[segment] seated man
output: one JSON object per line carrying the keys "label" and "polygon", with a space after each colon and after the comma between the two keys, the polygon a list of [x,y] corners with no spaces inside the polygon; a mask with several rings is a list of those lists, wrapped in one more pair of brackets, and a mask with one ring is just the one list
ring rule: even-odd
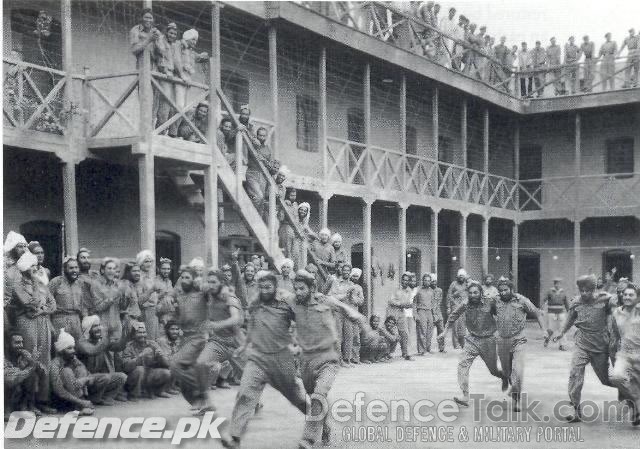
{"label": "seated man", "polygon": [[105,385],[105,389],[102,394],[92,400],[95,404],[113,405],[114,400],[123,401],[127,400],[123,392],[123,388],[127,378],[126,373],[115,371],[113,356],[110,351],[117,352],[122,351],[127,340],[127,330],[123,332],[119,341],[112,341],[102,336],[102,328],[99,317],[95,315],[91,315],[84,318],[82,322],[82,335],[77,347],[78,357],[92,375],[99,380],[100,385]]}
{"label": "seated man", "polygon": [[148,339],[145,324],[137,321],[133,326],[133,333],[132,340],[127,343],[122,356],[124,369],[128,376],[126,386],[129,393],[129,400],[135,402],[144,394],[149,397],[172,397],[165,390],[171,382],[171,374],[169,368],[169,360],[156,342]]}
{"label": "seated man", "polygon": [[[178,351],[182,344],[181,330],[179,325],[175,320],[170,320],[164,325],[165,335],[158,338],[157,343],[167,359],[171,362],[174,356]],[[174,378],[166,391],[170,394],[178,394],[179,392]]]}
{"label": "seated man", "polygon": [[84,365],[76,357],[74,338],[62,328],[54,345],[57,356],[50,362],[49,371],[52,393],[52,401],[56,408],[63,410],[78,410],[81,416],[92,415],[94,411],[94,405],[89,398],[89,386],[95,392],[95,378],[90,376]]}
{"label": "seated man", "polygon": [[208,129],[208,103],[200,102],[196,107],[195,111],[189,111],[186,115],[189,119],[196,127],[199,133],[185,120],[183,119],[178,129],[178,137],[179,137],[185,140],[197,143],[204,143],[206,142],[202,139],[207,137]]}
{"label": "seated man", "polygon": [[4,398],[5,414],[5,419],[14,411],[30,411],[40,417],[41,413],[35,406],[35,389],[37,378],[37,371],[41,371],[45,369],[34,358],[31,353],[25,349],[22,335],[18,332],[11,332],[7,338],[4,363],[4,382],[5,394]]}
{"label": "seated man", "polygon": [[385,361],[391,360],[392,356],[395,351],[400,338],[395,317],[391,316],[387,316],[384,323],[384,326],[377,328],[379,329],[379,333],[384,339],[384,350],[382,356],[380,360]]}

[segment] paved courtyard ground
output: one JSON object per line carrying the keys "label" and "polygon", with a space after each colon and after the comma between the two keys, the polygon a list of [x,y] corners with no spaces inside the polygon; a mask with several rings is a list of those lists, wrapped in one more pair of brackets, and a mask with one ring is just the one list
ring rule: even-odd
{"label": "paved courtyard ground", "polygon": [[[363,421],[333,422],[332,447],[359,448],[451,448],[456,447],[479,448],[558,448],[562,447],[585,448],[640,448],[640,428],[634,428],[627,422],[608,422],[600,415],[591,423],[567,424],[553,417],[553,408],[557,401],[567,400],[567,382],[571,352],[561,352],[554,348],[543,349],[539,328],[530,325],[524,389],[528,393],[530,401],[541,401],[535,411],[542,417],[550,417],[538,423],[530,416],[520,423],[517,416],[509,416],[509,405],[500,389],[500,382],[489,375],[483,363],[479,359],[471,371],[471,393],[484,393],[488,400],[496,401],[489,413],[484,406],[478,413],[478,420],[474,421],[474,406],[455,412],[453,422],[445,422],[437,418],[429,422],[421,422],[414,417],[410,422],[403,421],[403,414],[399,412],[400,422],[391,422],[389,414],[380,422],[373,422],[363,417]],[[352,402],[359,391],[365,394],[363,412],[365,416],[367,403],[376,398],[385,402],[405,399],[411,404],[427,399],[436,404],[431,408],[421,408],[422,415],[435,414],[437,404],[458,394],[456,371],[458,352],[448,348],[446,355],[438,353],[416,358],[413,362],[398,359],[391,363],[366,365],[341,370],[329,398],[331,403],[342,398]],[[264,408],[251,422],[243,444],[243,448],[284,449],[295,448],[304,424],[304,417],[273,389],[267,388],[263,396]],[[180,396],[169,399],[156,399],[97,409],[96,417],[162,416],[168,420],[167,428],[173,429],[181,416],[190,416],[187,404]],[[7,448],[154,448],[172,447],[169,440],[120,439],[116,440],[38,440],[30,438],[25,440],[4,440]],[[601,385],[589,366],[582,399],[593,401],[600,409],[605,401],[614,401],[617,397],[616,390]],[[211,395],[218,407],[220,417],[230,417],[235,393],[233,389],[212,391]],[[219,441],[191,439],[180,444],[185,448],[221,448]],[[433,441],[434,432],[442,438],[446,437],[450,425],[451,441]],[[354,441],[369,431],[373,441]],[[501,442],[502,436],[521,439]],[[477,434],[481,430],[494,433]]]}

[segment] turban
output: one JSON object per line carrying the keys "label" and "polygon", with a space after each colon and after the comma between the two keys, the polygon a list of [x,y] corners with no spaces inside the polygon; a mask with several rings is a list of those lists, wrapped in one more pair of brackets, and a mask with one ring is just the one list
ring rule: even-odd
{"label": "turban", "polygon": [[283,165],[279,168],[278,173],[286,178],[287,177],[291,174],[291,170],[285,165]]}
{"label": "turban", "polygon": [[30,241],[27,246],[30,252],[35,253],[35,250],[38,248],[43,249],[42,245],[37,241]]}
{"label": "turban", "polygon": [[232,269],[230,265],[228,264],[224,264],[221,268],[222,271],[230,271]]}
{"label": "turban", "polygon": [[476,287],[480,289],[481,293],[483,291],[482,286],[480,282],[476,280],[469,280],[467,284],[467,290],[468,290],[472,287]]}
{"label": "turban", "polygon": [[402,274],[402,277],[408,276],[409,277],[415,276],[414,275],[413,273],[409,271],[406,271]]}
{"label": "turban", "polygon": [[240,106],[240,110],[241,112],[246,110],[249,115],[251,113],[249,104],[244,104]]}
{"label": "turban", "polygon": [[196,257],[189,262],[188,267],[193,268],[204,268],[205,264],[202,258],[198,257]]}
{"label": "turban", "polygon": [[13,231],[10,231],[7,235],[4,244],[4,252],[8,252],[12,250],[19,244],[24,244],[26,247],[27,243],[23,235],[20,234]]}
{"label": "turban", "polygon": [[281,265],[281,268],[288,267],[293,270],[294,264],[293,260],[287,258],[285,259],[284,259]]}
{"label": "turban", "polygon": [[102,261],[100,266],[103,270],[105,268],[107,264],[113,262],[117,267],[120,263],[119,260],[117,258],[109,257],[104,257]]}
{"label": "turban", "polygon": [[75,346],[75,341],[73,337],[64,330],[65,329],[61,327],[59,335],[54,345],[56,352],[60,352],[68,348]]}
{"label": "turban", "polygon": [[431,280],[434,282],[438,281],[437,280],[437,274],[435,273],[430,273]]}
{"label": "turban", "polygon": [[260,270],[256,275],[256,279],[258,282],[265,281],[272,282],[277,285],[277,279],[275,275],[270,271],[264,270]]}
{"label": "turban", "polygon": [[184,40],[198,39],[199,34],[198,34],[197,30],[193,29],[188,29],[190,30],[185,31],[182,36]]}
{"label": "turban", "polygon": [[172,264],[172,260],[168,258],[161,257],[159,261],[160,265],[167,263],[171,265]]}
{"label": "turban", "polygon": [[352,268],[350,277],[354,277],[354,275],[357,279],[361,279],[360,278],[362,274],[362,270],[358,268]]}
{"label": "turban", "polygon": [[27,250],[19,259],[17,262],[18,269],[22,272],[26,271],[33,266],[37,264],[37,257]]}
{"label": "turban", "polygon": [[153,253],[149,250],[141,250],[136,256],[136,261],[137,265],[142,265],[149,258],[152,262],[154,259]]}
{"label": "turban", "polygon": [[144,322],[137,321],[133,321],[131,325],[132,328],[134,332],[145,331],[146,331],[146,327]]}
{"label": "turban", "polygon": [[302,209],[300,208],[306,208],[309,212],[310,210],[310,204],[307,202],[303,202],[298,205],[298,210]]}
{"label": "turban", "polygon": [[324,228],[320,230],[319,235],[326,235],[331,236],[331,232],[328,228]]}
{"label": "turban", "polygon": [[509,279],[506,277],[502,276],[498,279],[497,284],[497,286],[503,285],[507,285],[509,288],[513,288],[513,282]]}
{"label": "turban", "polygon": [[217,273],[218,269],[214,266],[210,266],[207,270],[207,274],[212,274]]}
{"label": "turban", "polygon": [[597,281],[596,277],[593,275],[582,275],[584,276],[580,276],[577,280],[576,283],[579,289],[594,290],[595,290]]}
{"label": "turban", "polygon": [[83,336],[86,338],[89,338],[89,334],[91,329],[94,325],[96,325],[100,324],[100,320],[99,316],[95,315],[91,315],[83,318],[81,327],[82,327]]}
{"label": "turban", "polygon": [[461,268],[457,271],[457,276],[462,276],[467,277],[467,273],[465,269]]}
{"label": "turban", "polygon": [[177,26],[175,22],[169,22],[171,23],[167,24],[167,30],[172,29],[173,29],[177,30]]}
{"label": "turban", "polygon": [[332,243],[337,241],[342,242],[342,237],[339,233],[335,233],[331,238],[331,241]]}
{"label": "turban", "polygon": [[310,288],[315,282],[315,276],[311,273],[306,270],[298,270],[295,276],[294,281],[299,282],[303,282],[309,286]]}
{"label": "turban", "polygon": [[624,277],[621,277],[618,282],[617,286],[617,290],[620,291],[621,291],[626,288],[629,284],[629,282],[628,278]]}

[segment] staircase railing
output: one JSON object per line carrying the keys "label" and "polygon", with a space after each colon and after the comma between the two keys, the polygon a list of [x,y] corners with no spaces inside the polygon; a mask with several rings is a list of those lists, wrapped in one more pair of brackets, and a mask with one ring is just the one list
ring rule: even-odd
{"label": "staircase railing", "polygon": [[[279,207],[284,215],[285,219],[294,231],[295,237],[301,240],[306,247],[307,244],[307,236],[295,217],[293,217],[285,203],[283,198],[276,196],[277,187],[274,179],[262,162],[254,146],[253,142],[245,132],[238,131],[236,134],[235,171],[238,182],[235,188],[242,189],[242,158],[243,148],[246,147],[248,152],[247,156],[254,159],[259,167],[261,176],[265,178],[268,190],[269,206],[269,219],[268,227],[270,231],[271,242],[276,242],[277,231],[276,214]],[[236,115],[230,102],[221,89],[217,89],[217,93],[223,107],[227,112],[228,116],[233,122],[237,130],[241,125]],[[318,267],[318,272],[322,281],[326,281],[329,276],[328,272],[319,264],[317,258],[311,249],[306,248],[307,257],[313,263]],[[214,129],[209,131],[213,133]]]}

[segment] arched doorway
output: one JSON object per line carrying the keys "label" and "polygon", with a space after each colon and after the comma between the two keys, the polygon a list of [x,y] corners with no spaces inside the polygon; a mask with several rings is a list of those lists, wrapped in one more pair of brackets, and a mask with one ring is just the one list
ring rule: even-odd
{"label": "arched doorway", "polygon": [[611,271],[615,266],[616,272],[613,279],[617,282],[621,276],[632,280],[633,274],[633,259],[631,259],[631,251],[620,249],[613,249],[603,252],[602,271],[603,278],[605,272]]}
{"label": "arched doorway", "polygon": [[171,276],[174,284],[178,277],[178,269],[181,264],[181,249],[180,236],[169,231],[160,230],[156,232],[156,261],[159,262],[160,258],[171,258],[173,270]]}
{"label": "arched doorway", "polygon": [[38,241],[44,249],[45,255],[44,266],[48,268],[51,272],[51,277],[57,276],[61,274],[61,269],[63,254],[62,223],[43,220],[37,220],[22,224],[20,227],[20,232],[28,242],[33,241]]}

